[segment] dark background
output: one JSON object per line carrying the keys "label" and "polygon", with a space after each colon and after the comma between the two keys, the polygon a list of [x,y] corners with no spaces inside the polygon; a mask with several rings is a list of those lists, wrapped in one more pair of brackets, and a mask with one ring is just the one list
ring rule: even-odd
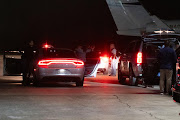
{"label": "dark background", "polygon": [[[108,7],[105,0],[5,0],[0,2],[0,49],[22,49],[26,42],[30,40],[34,40],[38,46],[44,42],[47,42],[57,47],[74,48],[78,44],[88,44],[93,43],[100,47],[103,47],[100,45],[109,43],[109,41],[115,40],[119,47],[121,48],[125,47],[125,43],[129,40],[134,39],[133,37],[121,36],[115,34],[117,29]],[[179,6],[176,6],[177,2],[162,0],[139,0],[146,8],[152,14],[156,14],[162,19],[180,19],[179,10]]]}

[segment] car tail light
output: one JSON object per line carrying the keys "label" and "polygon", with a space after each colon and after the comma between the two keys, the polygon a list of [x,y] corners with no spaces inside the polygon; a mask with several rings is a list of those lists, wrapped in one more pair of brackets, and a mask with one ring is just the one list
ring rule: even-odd
{"label": "car tail light", "polygon": [[79,66],[83,66],[84,64],[84,62],[79,60],[40,60],[38,63],[39,66],[46,67],[51,64],[63,64],[64,62],[64,64],[68,63],[76,65],[78,67]]}
{"label": "car tail light", "polygon": [[105,56],[106,57],[100,57],[100,60],[105,63],[107,63],[109,60],[109,58]]}
{"label": "car tail light", "polygon": [[137,57],[137,64],[141,64],[142,62],[142,52],[138,52]]}
{"label": "car tail light", "polygon": [[44,48],[48,49],[49,48],[53,48],[53,46],[46,43],[47,44],[45,44],[41,47]]}

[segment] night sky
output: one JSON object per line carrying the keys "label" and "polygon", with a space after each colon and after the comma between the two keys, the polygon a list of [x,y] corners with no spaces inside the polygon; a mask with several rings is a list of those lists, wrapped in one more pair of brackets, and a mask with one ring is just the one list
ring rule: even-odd
{"label": "night sky", "polygon": [[84,43],[85,42],[89,43],[90,42],[95,42],[99,40],[103,41],[111,39],[116,30],[115,25],[109,10],[105,1],[103,0],[43,0],[39,0],[35,1],[29,0],[5,0],[5,2],[1,3],[1,12],[2,16],[0,22],[0,38],[1,42],[0,47],[3,48],[18,48],[22,46],[26,41],[31,40],[35,40],[37,44],[47,41],[57,47],[73,47],[78,42]]}
{"label": "night sky", "polygon": [[180,9],[179,0],[139,0],[150,13],[150,14],[155,15],[157,15],[159,18],[168,20],[172,20],[176,19],[175,20],[179,19],[180,21]]}
{"label": "night sky", "polygon": [[[116,27],[105,0],[5,0],[0,2],[0,13],[1,17],[0,22],[0,49],[17,49],[23,48],[24,44],[29,40],[33,40],[39,45],[42,43],[47,41],[48,43],[52,44],[56,47],[60,47],[73,48],[77,44],[81,43],[85,44],[94,43],[96,44],[101,43],[105,43],[114,39],[119,39],[116,34]],[[155,4],[149,0],[140,0],[144,5],[152,14],[156,14],[160,16],[160,18],[167,19],[173,19],[180,18],[178,11],[179,7],[176,8],[172,7],[174,3],[165,2],[165,0],[157,0],[160,2]],[[164,10],[169,3],[171,11],[177,11],[172,13],[168,10]],[[162,1],[166,4],[162,4],[161,1]]]}

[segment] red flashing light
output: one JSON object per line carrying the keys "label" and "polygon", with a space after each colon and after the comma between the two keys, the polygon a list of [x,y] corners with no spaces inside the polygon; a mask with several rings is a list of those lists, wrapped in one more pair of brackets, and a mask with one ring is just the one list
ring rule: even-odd
{"label": "red flashing light", "polygon": [[59,64],[68,63],[73,64],[77,66],[83,66],[84,64],[84,62],[83,61],[73,60],[40,60],[38,63],[39,66],[43,66],[46,67],[51,64]]}
{"label": "red flashing light", "polygon": [[53,46],[46,43],[46,44],[43,45],[42,48],[47,48],[45,49],[49,48],[53,48]]}
{"label": "red flashing light", "polygon": [[137,64],[142,64],[142,52],[138,52],[137,57]]}
{"label": "red flashing light", "polygon": [[45,43],[44,47],[47,48],[50,46],[46,44]]}

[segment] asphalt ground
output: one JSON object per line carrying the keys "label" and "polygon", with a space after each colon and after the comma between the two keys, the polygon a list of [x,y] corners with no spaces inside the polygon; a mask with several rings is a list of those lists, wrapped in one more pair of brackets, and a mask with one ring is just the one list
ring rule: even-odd
{"label": "asphalt ground", "polygon": [[167,95],[159,95],[159,86],[154,86],[154,88],[144,88],[141,85],[137,86],[130,86],[118,84],[117,77],[115,77],[99,74],[96,78],[85,78],[84,87],[76,87],[74,83],[44,83],[39,87],[35,87],[32,85],[26,87],[21,85],[22,80],[22,76],[12,76],[0,77],[0,120],[180,120],[180,104],[173,101],[171,96]]}

